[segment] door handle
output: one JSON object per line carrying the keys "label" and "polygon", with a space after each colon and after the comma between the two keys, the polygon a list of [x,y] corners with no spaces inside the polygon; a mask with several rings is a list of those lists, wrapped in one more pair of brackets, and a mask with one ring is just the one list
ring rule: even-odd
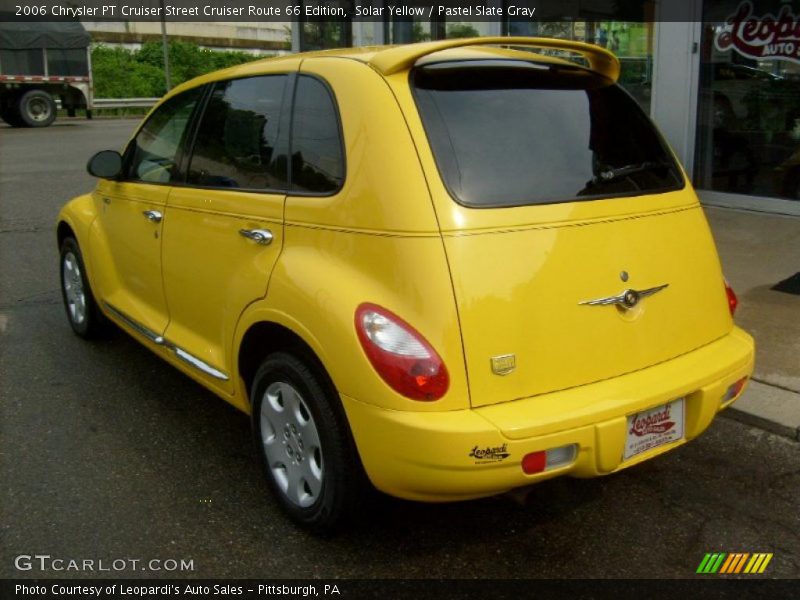
{"label": "door handle", "polygon": [[273,235],[271,231],[266,229],[241,229],[239,232],[241,236],[251,240],[260,245],[269,245],[273,239]]}
{"label": "door handle", "polygon": [[148,221],[155,223],[159,223],[163,220],[163,215],[160,211],[152,210],[147,210],[142,213]]}

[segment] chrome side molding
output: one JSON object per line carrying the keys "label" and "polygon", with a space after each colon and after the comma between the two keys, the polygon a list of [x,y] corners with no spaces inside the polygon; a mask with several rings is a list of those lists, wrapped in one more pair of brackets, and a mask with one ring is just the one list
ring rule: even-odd
{"label": "chrome side molding", "polygon": [[170,345],[177,357],[181,359],[188,364],[205,373],[220,380],[226,381],[230,378],[226,374],[201,360],[193,355],[178,347],[173,345]]}
{"label": "chrome side molding", "polygon": [[148,328],[107,302],[103,302],[108,311],[123,322],[132,329],[150,341],[156,344],[172,350],[179,359],[206,374],[223,381],[229,380],[229,376],[222,371],[210,365]]}
{"label": "chrome side molding", "polygon": [[148,328],[107,302],[103,302],[108,311],[123,322],[132,329],[152,342],[160,345],[163,344],[163,338],[157,333]]}

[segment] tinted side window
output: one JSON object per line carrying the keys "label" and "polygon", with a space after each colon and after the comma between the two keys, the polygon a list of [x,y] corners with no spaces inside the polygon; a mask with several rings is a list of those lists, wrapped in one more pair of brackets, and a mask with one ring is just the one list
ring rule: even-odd
{"label": "tinted side window", "polygon": [[297,83],[293,116],[292,139],[292,191],[323,193],[332,193],[339,189],[343,182],[345,169],[338,115],[333,99],[326,86],[317,79],[306,76],[300,76]]}
{"label": "tinted side window", "polygon": [[191,115],[202,93],[202,88],[195,88],[172,98],[167,101],[154,112],[137,135],[126,153],[127,173],[129,179],[155,183],[168,183],[174,180],[177,174],[176,157],[183,141]]}
{"label": "tinted side window", "polygon": [[217,187],[255,189],[286,189],[286,158],[277,156],[276,147],[279,131],[279,120],[284,89],[288,78],[283,75],[275,75],[232,80],[216,83],[199,127],[193,150],[188,176],[188,183],[208,187]]}

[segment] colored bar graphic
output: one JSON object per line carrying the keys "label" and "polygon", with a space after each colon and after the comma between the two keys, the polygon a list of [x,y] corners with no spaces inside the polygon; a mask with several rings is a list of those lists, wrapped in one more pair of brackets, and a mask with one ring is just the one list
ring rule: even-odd
{"label": "colored bar graphic", "polygon": [[757,553],[752,555],[752,557],[744,570],[744,573],[755,574],[760,574],[764,572],[773,555],[772,553]]}
{"label": "colored bar graphic", "polygon": [[750,555],[747,553],[732,553],[721,569],[719,574],[732,574],[741,572],[741,571]]}
{"label": "colored bar graphic", "polygon": [[717,559],[711,568],[710,573],[717,573],[722,563],[726,556],[726,553],[719,553],[719,555]]}
{"label": "colored bar graphic", "polygon": [[732,554],[734,553],[728,555],[728,557],[723,564],[720,570],[720,573],[728,573],[730,568],[737,558],[739,554]]}
{"label": "colored bar graphic", "polygon": [[726,553],[707,553],[697,569],[696,573],[707,574],[716,574],[726,556]]}
{"label": "colored bar graphic", "polygon": [[707,573],[706,569],[707,565],[710,561],[710,559],[712,555],[710,553],[706,553],[703,559],[698,567],[696,571],[696,573]]}
{"label": "colored bar graphic", "polygon": [[731,571],[736,573],[738,573],[737,574],[741,572],[744,566],[746,561],[749,557],[749,553],[742,553],[741,557],[736,565],[735,571]]}
{"label": "colored bar graphic", "polygon": [[744,571],[747,574],[754,572],[757,572],[757,570],[763,560],[763,555],[757,553],[753,554]]}
{"label": "colored bar graphic", "polygon": [[758,573],[764,573],[765,570],[767,566],[771,560],[773,556],[773,553],[768,553],[764,555],[765,557],[759,568]]}
{"label": "colored bar graphic", "polygon": [[773,553],[706,553],[695,573],[702,574],[760,574],[764,573],[773,556]]}

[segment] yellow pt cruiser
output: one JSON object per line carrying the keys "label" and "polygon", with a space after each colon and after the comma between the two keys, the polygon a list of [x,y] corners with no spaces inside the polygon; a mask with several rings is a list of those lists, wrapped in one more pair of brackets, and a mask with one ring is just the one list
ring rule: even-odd
{"label": "yellow pt cruiser", "polygon": [[586,477],[608,474],[662,454],[701,434],[717,414],[740,395],[753,368],[754,341],[732,322],[737,299],[725,282],[703,210],[675,157],[637,103],[616,84],[620,64],[610,52],[590,44],[537,38],[480,38],[294,55],[255,62],[201,77],[172,90],[149,114],[122,152],[100,151],[87,166],[100,180],[92,193],[70,200],[57,219],[63,295],[71,327],[82,337],[95,336],[109,320],[251,418],[269,484],[292,519],[317,531],[333,530],[355,514],[371,485],[388,494],[421,501],[451,501],[490,495],[559,475]]}

